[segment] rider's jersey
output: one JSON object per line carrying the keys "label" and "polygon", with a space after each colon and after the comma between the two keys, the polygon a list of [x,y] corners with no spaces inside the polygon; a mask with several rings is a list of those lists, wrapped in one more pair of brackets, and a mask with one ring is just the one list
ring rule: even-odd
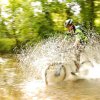
{"label": "rider's jersey", "polygon": [[87,41],[87,38],[82,31],[80,27],[81,26],[75,26],[75,31],[76,37],[75,35],[76,39],[76,40],[80,40]]}

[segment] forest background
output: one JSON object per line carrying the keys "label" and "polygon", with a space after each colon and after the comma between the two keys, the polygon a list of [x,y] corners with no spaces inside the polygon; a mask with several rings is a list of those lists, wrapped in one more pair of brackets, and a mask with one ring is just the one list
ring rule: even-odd
{"label": "forest background", "polygon": [[58,34],[63,34],[66,30],[65,26],[64,28],[64,23],[66,19],[71,18],[74,20],[74,24],[76,25],[79,24],[83,24],[88,28],[92,30],[93,29],[98,33],[100,34],[100,1],[98,0],[0,0],[0,53],[4,54],[5,53],[15,53],[14,50],[14,48],[20,49],[23,46],[27,44],[30,45],[34,45],[40,41],[48,38]]}

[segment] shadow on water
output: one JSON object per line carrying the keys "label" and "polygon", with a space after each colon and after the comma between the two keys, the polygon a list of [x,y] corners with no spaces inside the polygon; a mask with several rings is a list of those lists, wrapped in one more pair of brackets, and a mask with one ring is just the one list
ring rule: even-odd
{"label": "shadow on water", "polygon": [[[63,37],[56,37],[43,41],[35,46],[36,47],[29,47],[25,49],[27,50],[22,50],[20,55],[17,55],[17,58],[18,60],[15,59],[16,57],[12,58],[13,57],[8,58],[7,62],[6,62],[2,64],[0,62],[0,100],[100,100],[100,80],[98,79],[93,79],[89,80],[83,79],[74,80],[66,81],[66,80],[60,83],[57,83],[53,85],[48,85],[47,87],[41,77],[43,73],[42,72],[49,63],[58,62],[67,63],[71,64],[70,61],[70,59],[75,59],[74,51],[76,50],[70,48],[72,48],[73,41],[71,44],[70,41],[63,40]],[[95,44],[88,44],[85,49],[85,51],[87,55],[89,58],[89,60],[94,61],[95,66],[98,66],[95,64],[100,64],[100,46],[99,44],[100,42],[95,42]]]}

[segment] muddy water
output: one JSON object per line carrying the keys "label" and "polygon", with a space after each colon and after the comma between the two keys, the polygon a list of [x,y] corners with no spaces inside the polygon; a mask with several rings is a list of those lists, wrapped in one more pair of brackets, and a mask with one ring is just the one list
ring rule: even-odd
{"label": "muddy water", "polygon": [[81,80],[65,82],[62,82],[58,84],[51,86],[45,86],[42,80],[36,80],[32,79],[28,80],[28,81],[23,78],[23,74],[19,69],[19,67],[16,62],[15,59],[12,58],[9,60],[4,64],[0,64],[0,100],[100,100],[100,80],[94,79],[96,80]]}
{"label": "muddy water", "polygon": [[32,90],[32,86],[30,90],[29,91],[27,87],[26,94],[24,94],[24,100],[100,100],[100,98],[99,91],[100,93],[99,87],[100,89],[99,81],[91,81],[81,80],[77,80],[79,81],[69,82],[63,82],[60,84],[54,86],[42,87],[44,86],[38,87],[35,89],[33,88]]}

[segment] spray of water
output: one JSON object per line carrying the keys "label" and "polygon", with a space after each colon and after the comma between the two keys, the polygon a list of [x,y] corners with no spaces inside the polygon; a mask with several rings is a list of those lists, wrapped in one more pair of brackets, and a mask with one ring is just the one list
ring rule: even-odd
{"label": "spray of water", "polygon": [[[62,35],[58,36],[55,36],[48,39],[44,40],[37,44],[33,47],[32,46],[28,47],[26,45],[26,50],[22,49],[20,55],[18,55],[18,57],[20,64],[20,65],[23,70],[25,76],[26,74],[26,77],[37,78],[35,79],[40,79],[43,71],[44,70],[48,67],[49,64],[57,62],[58,63],[63,63],[70,64],[70,66],[73,66],[72,61],[77,59],[76,58],[75,56],[76,50],[74,46],[73,48],[74,40],[75,42],[74,37],[70,39],[64,39],[64,36]],[[89,44],[88,42],[85,46],[84,52],[87,56],[90,61],[97,67],[97,66],[100,67],[100,44],[99,46],[100,40],[93,36],[92,38],[89,38]],[[95,71],[98,69],[94,69],[92,70],[96,73]],[[98,76],[99,78],[100,76],[100,75]]]}
{"label": "spray of water", "polygon": [[[66,69],[68,70],[67,73],[69,70],[69,73],[76,70],[74,65],[73,60],[76,60],[76,50],[74,46],[73,48],[74,40],[75,42],[74,37],[70,39],[64,39],[64,36],[60,35],[61,36],[55,36],[48,39],[44,40],[37,44],[33,47],[34,46],[26,46],[26,49],[23,49],[21,50],[19,55],[17,55],[18,60],[21,67],[22,72],[25,79],[25,81],[19,85],[19,86],[24,94],[23,99],[21,100],[27,100],[32,99],[37,100],[38,100],[38,98],[37,94],[41,92],[45,94],[45,90],[46,88],[44,83],[42,79],[41,81],[42,72],[43,74],[45,70],[48,66],[49,65],[56,63],[62,63],[62,64],[70,66],[70,67]],[[91,78],[93,79],[100,78],[100,42],[100,38],[98,37],[91,37],[93,38],[89,38],[89,42],[85,45],[84,51],[81,55],[80,59],[80,63],[82,63],[85,61],[90,61],[92,64],[85,63],[85,64],[79,72],[77,76],[80,78],[91,79]],[[93,65],[95,67],[93,67],[89,65]],[[88,74],[86,73],[88,70]],[[31,99],[30,98],[28,97],[31,97]],[[85,73],[87,74],[84,74]]]}

